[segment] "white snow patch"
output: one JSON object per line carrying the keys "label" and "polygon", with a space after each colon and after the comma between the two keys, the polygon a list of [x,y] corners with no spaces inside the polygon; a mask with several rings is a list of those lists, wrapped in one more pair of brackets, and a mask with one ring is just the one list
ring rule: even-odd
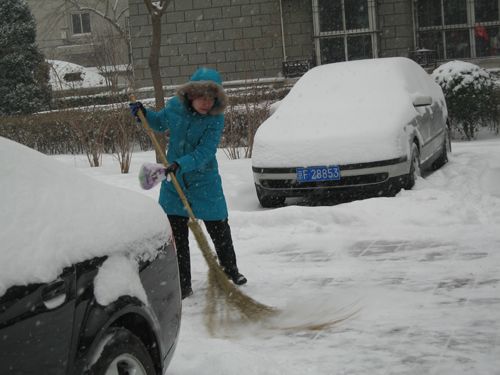
{"label": "white snow patch", "polygon": [[[228,160],[221,149],[217,155],[230,215],[229,219],[240,271],[250,280],[241,290],[256,300],[283,310],[285,319],[277,323],[311,322],[360,308],[359,313],[338,325],[319,331],[293,331],[274,329],[260,325],[221,330],[221,338],[212,338],[205,327],[205,301],[207,266],[191,234],[190,239],[194,296],[183,300],[182,323],[177,349],[166,374],[317,375],[343,374],[370,375],[405,374],[444,374],[448,375],[497,374],[500,367],[500,276],[500,199],[499,195],[500,141],[499,136],[470,142],[453,142],[449,164],[418,181],[413,190],[401,192],[394,198],[376,198],[332,206],[309,206],[299,203],[276,209],[264,209],[259,206],[253,183],[251,159]],[[60,155],[51,157],[99,180],[140,193],[153,202],[158,198],[159,187],[146,191],[141,190],[137,181],[137,174],[142,163],[155,161],[154,152],[134,152],[130,173],[124,176],[111,155],[104,155],[102,168],[90,168],[85,156]],[[0,278],[7,267],[3,258],[0,264]],[[110,232],[113,241],[120,241],[120,234]],[[24,199],[11,196],[20,208]],[[2,174],[1,191],[5,195],[5,180]],[[13,220],[25,229],[16,213]],[[56,215],[48,215],[45,220],[50,224]],[[0,228],[4,229],[7,221],[2,217]],[[14,165],[16,160],[7,159],[9,165]],[[9,243],[1,238],[2,247]]]}
{"label": "white snow patch", "polygon": [[0,296],[11,286],[54,281],[65,267],[96,257],[117,253],[152,254],[169,239],[170,229],[166,216],[156,200],[126,190],[105,184],[32,149],[0,137],[0,232]]}
{"label": "white snow patch", "polygon": [[135,260],[123,255],[114,255],[106,259],[100,268],[94,280],[94,294],[98,303],[103,306],[107,305],[115,301],[122,296],[129,296],[137,298],[146,305],[148,305],[147,296],[139,276],[138,264]]}
{"label": "white snow patch", "polygon": [[453,84],[453,90],[457,91],[464,87],[474,85],[476,89],[478,89],[485,85],[493,85],[493,82],[488,71],[474,64],[467,62],[457,60],[453,60],[440,66],[433,71],[432,76],[440,86],[448,88]]}

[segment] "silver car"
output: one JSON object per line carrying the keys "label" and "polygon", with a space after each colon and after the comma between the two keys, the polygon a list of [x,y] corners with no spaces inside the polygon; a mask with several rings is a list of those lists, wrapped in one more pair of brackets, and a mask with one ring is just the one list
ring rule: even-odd
{"label": "silver car", "polygon": [[402,188],[411,189],[421,170],[440,167],[447,162],[447,154],[450,150],[446,103],[441,89],[421,67],[410,59],[399,57],[336,63],[319,66],[306,73],[294,86],[275,111],[259,128],[255,136],[252,163],[255,184],[258,200],[263,207],[274,207],[283,205],[287,197],[307,197],[316,196],[338,198],[360,198],[395,194]]}

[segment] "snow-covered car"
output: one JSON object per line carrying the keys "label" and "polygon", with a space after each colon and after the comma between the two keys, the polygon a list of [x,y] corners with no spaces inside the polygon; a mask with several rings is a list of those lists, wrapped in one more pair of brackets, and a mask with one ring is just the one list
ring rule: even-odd
{"label": "snow-covered car", "polygon": [[49,71],[50,83],[52,89],[56,91],[65,90],[106,87],[106,81],[105,77],[92,69],[76,64],[65,61],[57,60],[46,60],[50,67]]}
{"label": "snow-covered car", "polygon": [[399,57],[364,60],[329,64],[316,67],[307,72],[295,85],[276,110],[259,128],[254,139],[252,165],[257,196],[263,208],[282,205],[287,197],[321,196],[338,197],[342,196],[363,197],[394,194],[402,188],[410,189],[422,169],[437,168],[446,163],[449,146],[446,103],[441,89],[421,67],[410,59]]}
{"label": "snow-covered car", "polygon": [[0,229],[0,374],[84,374],[163,374],[171,359],[177,343],[181,317],[181,302],[177,261],[168,220],[157,202],[141,194],[104,184],[47,156],[0,136]]}

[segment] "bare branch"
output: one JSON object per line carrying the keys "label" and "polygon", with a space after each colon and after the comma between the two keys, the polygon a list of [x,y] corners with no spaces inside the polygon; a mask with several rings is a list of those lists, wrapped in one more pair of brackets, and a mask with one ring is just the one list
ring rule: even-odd
{"label": "bare branch", "polygon": [[[122,37],[126,40],[130,40],[128,34],[126,30],[118,21],[118,19],[114,19],[110,17],[107,13],[103,13],[95,8],[93,7],[85,6],[81,5],[80,0],[65,0],[74,6],[80,11],[87,11],[91,12],[105,20],[116,30],[117,30],[121,37]],[[124,11],[128,10],[127,7]],[[109,1],[107,3],[109,6]],[[107,8],[108,10],[108,5]]]}
{"label": "bare branch", "polygon": [[130,9],[126,8],[122,10],[118,15],[117,17],[116,15],[116,21],[119,21],[124,14],[126,14],[126,12]]}
{"label": "bare branch", "polygon": [[171,0],[161,0],[160,3],[160,14],[162,14],[164,13],[171,2]]}
{"label": "bare branch", "polygon": [[152,14],[153,14],[153,5],[151,0],[144,0],[144,2],[147,8],[149,13]]}
{"label": "bare branch", "polygon": [[164,13],[171,1],[172,0],[144,0],[144,2],[147,8],[150,15],[157,17],[161,17]]}

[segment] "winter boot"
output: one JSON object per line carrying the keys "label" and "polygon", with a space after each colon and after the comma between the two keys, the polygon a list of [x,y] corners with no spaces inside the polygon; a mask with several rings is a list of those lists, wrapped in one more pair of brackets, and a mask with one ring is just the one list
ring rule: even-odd
{"label": "winter boot", "polygon": [[184,299],[192,295],[193,295],[193,291],[191,287],[181,288],[181,295],[182,299]]}
{"label": "winter boot", "polygon": [[227,276],[232,280],[235,285],[243,285],[247,283],[247,280],[245,276],[238,272],[237,272]]}

